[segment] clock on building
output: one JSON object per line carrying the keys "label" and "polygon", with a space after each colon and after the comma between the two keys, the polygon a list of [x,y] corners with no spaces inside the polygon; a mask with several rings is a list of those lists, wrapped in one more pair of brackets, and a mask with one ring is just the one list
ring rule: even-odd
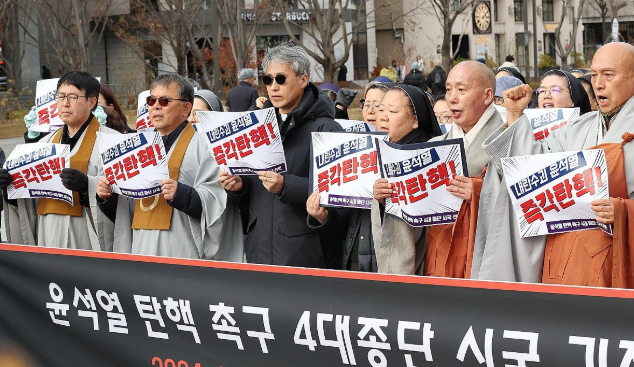
{"label": "clock on building", "polygon": [[491,33],[491,15],[490,6],[488,2],[479,2],[475,7],[473,14],[473,32],[479,34],[486,34]]}

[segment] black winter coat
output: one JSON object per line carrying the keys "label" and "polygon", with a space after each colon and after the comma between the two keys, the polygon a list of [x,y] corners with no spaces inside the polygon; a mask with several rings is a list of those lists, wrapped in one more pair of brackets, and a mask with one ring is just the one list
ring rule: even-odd
{"label": "black winter coat", "polygon": [[258,90],[252,86],[247,82],[241,81],[237,86],[231,89],[228,93],[226,101],[226,105],[230,110],[232,112],[241,112],[249,110],[250,107],[256,104],[256,101],[259,95]]}
{"label": "black winter coat", "polygon": [[[291,113],[280,127],[288,172],[283,173],[284,185],[281,194],[273,194],[267,191],[257,176],[242,176],[243,188],[240,192],[227,192],[229,197],[242,208],[249,207],[248,231],[245,247],[247,262],[264,264],[324,268],[332,259],[328,255],[337,245],[319,230],[310,228],[306,223],[307,214],[306,205],[310,190],[309,178],[311,133],[322,131],[329,132],[343,130],[333,119],[335,114],[334,105],[327,95],[311,83],[309,83],[299,104]],[[263,108],[273,107],[269,100]],[[278,121],[282,120],[278,113]]]}
{"label": "black winter coat", "polygon": [[405,84],[406,84],[417,87],[424,91],[428,90],[427,89],[425,77],[421,71],[417,69],[413,69],[405,76],[404,83]]}
{"label": "black winter coat", "polygon": [[[441,66],[437,65],[427,76],[427,85],[431,90],[434,97],[446,93],[446,88],[445,84],[447,79],[447,74]],[[440,74],[440,83],[436,83],[436,74]]]}

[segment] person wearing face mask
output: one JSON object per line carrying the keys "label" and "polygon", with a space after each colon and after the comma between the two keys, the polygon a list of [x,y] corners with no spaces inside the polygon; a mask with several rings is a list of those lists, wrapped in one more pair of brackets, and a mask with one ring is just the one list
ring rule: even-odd
{"label": "person wearing face mask", "polygon": [[[552,235],[520,238],[517,223],[503,177],[496,175],[486,175],[481,201],[487,201],[487,209],[479,214],[481,218],[478,222],[476,247],[482,246],[483,252],[482,267],[474,278],[492,280],[535,282],[593,286],[634,287],[633,265],[628,254],[634,244],[634,185],[634,145],[629,142],[632,138],[634,107],[634,46],[624,43],[614,42],[601,47],[593,57],[591,69],[593,88],[596,94],[599,107],[598,112],[589,112],[570,122],[563,128],[555,130],[543,140],[535,141],[530,122],[524,115],[515,120],[509,118],[506,124],[488,138],[484,145],[491,158],[490,169],[501,175],[501,158],[506,157],[597,148],[605,149],[609,180],[609,199],[594,200],[591,207],[600,223],[614,225],[614,237],[606,236],[599,228]],[[509,99],[509,110],[521,111],[531,96],[530,88],[505,91],[504,99]]]}
{"label": "person wearing face mask", "polygon": [[[97,209],[96,194],[99,173],[103,172],[98,146],[96,142],[97,132],[112,134],[119,133],[100,124],[92,112],[96,108],[100,87],[99,83],[91,74],[81,71],[72,71],[62,75],[57,84],[57,102],[59,114],[64,126],[58,130],[42,137],[40,142],[66,144],[70,145],[70,168],[64,168],[60,174],[63,185],[73,193],[73,204],[49,198],[11,200],[12,205],[6,205],[5,220],[8,241],[12,243],[53,247],[93,250],[106,250],[111,251],[120,244],[113,242],[114,223]],[[0,169],[0,188],[5,189],[11,182],[11,177],[6,170]],[[125,208],[125,202],[114,200],[113,204],[115,208]]]}
{"label": "person wearing face mask", "polygon": [[[431,140],[438,141],[460,138],[464,140],[468,171],[471,177],[457,176],[451,180],[447,190],[464,201],[454,224],[427,227],[425,232],[406,225],[400,229],[400,236],[405,237],[407,241],[396,241],[388,239],[394,234],[387,231],[384,222],[381,246],[390,246],[394,249],[387,253],[392,255],[384,261],[384,267],[379,263],[379,272],[464,278],[468,278],[471,270],[471,263],[477,218],[473,218],[471,213],[477,212],[479,205],[479,193],[482,183],[483,168],[487,165],[489,159],[481,144],[487,136],[503,124],[502,118],[492,105],[495,86],[495,78],[493,72],[486,66],[476,61],[466,61],[459,64],[450,71],[447,80],[447,93],[446,97],[454,122],[451,130],[447,133]],[[391,188],[386,181],[380,182],[375,183],[375,198],[381,199],[391,196]],[[387,222],[396,220],[387,216],[383,220]]]}

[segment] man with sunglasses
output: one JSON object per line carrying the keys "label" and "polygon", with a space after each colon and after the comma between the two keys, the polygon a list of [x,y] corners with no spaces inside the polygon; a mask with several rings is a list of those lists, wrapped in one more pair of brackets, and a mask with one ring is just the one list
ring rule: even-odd
{"label": "man with sunglasses", "polygon": [[[484,249],[483,265],[476,277],[480,279],[600,286],[634,287],[632,269],[627,253],[634,244],[631,236],[627,238],[627,227],[634,228],[634,144],[629,142],[628,134],[634,131],[634,46],[619,41],[602,46],[594,55],[591,66],[592,84],[599,106],[599,111],[586,113],[539,141],[535,141],[530,121],[524,115],[517,119],[509,118],[506,124],[487,139],[485,147],[492,160],[491,169],[501,173],[501,157],[590,149],[599,145],[605,150],[608,169],[610,199],[593,200],[592,206],[598,222],[614,225],[614,237],[608,237],[599,228],[553,235],[520,238],[516,220],[504,182],[495,174],[486,176],[481,200],[487,201],[488,210],[478,214],[488,220],[478,222],[476,246]],[[509,116],[527,105],[531,97],[531,87],[525,86],[505,91],[504,98],[508,103]]]}
{"label": "man with sunglasses", "polygon": [[[113,223],[97,209],[96,196],[98,177],[103,171],[96,138],[96,132],[118,134],[118,132],[101,125],[92,112],[96,108],[100,91],[100,84],[91,74],[80,71],[71,71],[60,77],[57,86],[57,110],[64,124],[62,128],[43,137],[39,143],[57,143],[70,145],[70,167],[62,170],[60,176],[65,187],[73,192],[73,206],[60,200],[44,198],[10,200],[17,206],[9,205],[5,214],[8,221],[7,232],[8,241],[12,243],[89,250],[112,250],[112,239]],[[0,170],[0,187],[5,188],[11,181],[11,176],[4,170]],[[124,205],[123,201],[113,201],[114,208],[117,204]]]}
{"label": "man with sunglasses", "polygon": [[330,255],[331,251],[341,251],[341,247],[322,234],[327,233],[328,227],[322,231],[309,228],[306,222],[307,215],[306,204],[309,194],[309,181],[311,133],[319,131],[340,131],[341,127],[333,120],[335,113],[333,103],[325,93],[309,82],[310,70],[310,60],[306,52],[300,47],[283,44],[270,49],[261,62],[266,74],[263,78],[269,97],[263,108],[274,107],[277,114],[287,166],[286,173],[261,172],[254,176],[233,176],[225,172],[221,173],[220,181],[231,199],[241,207],[249,206],[249,220],[247,228],[246,257],[248,262],[255,263],[308,267],[325,267],[332,261],[340,265],[340,253]]}
{"label": "man with sunglasses", "polygon": [[[210,152],[202,135],[197,133],[187,119],[192,108],[194,91],[188,80],[177,74],[163,74],[152,82],[147,100],[151,121],[162,138],[167,154],[169,177],[161,182],[162,193],[152,197],[134,200],[134,209],[131,219],[129,211],[116,211],[117,232],[115,236],[122,242],[131,240],[131,254],[231,261],[241,261],[243,257],[243,245],[241,221],[237,210],[225,210],[227,197],[218,180],[219,167]],[[114,196],[106,179],[102,177],[99,183],[98,196],[105,200],[111,200]]]}

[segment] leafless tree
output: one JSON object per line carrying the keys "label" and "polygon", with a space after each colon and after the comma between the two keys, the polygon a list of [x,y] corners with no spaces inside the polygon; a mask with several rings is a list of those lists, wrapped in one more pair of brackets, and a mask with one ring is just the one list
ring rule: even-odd
{"label": "leafless tree", "polygon": [[625,1],[617,0],[590,0],[589,5],[598,12],[601,18],[604,42],[608,40],[608,37],[611,33],[611,25],[612,19],[616,18],[619,10],[620,10],[628,5]]}
{"label": "leafless tree", "polygon": [[21,79],[22,71],[21,67],[25,52],[25,48],[20,45],[20,25],[18,18],[19,5],[17,0],[3,0],[0,6],[0,43],[3,45],[2,56],[3,63],[0,65],[0,69],[4,72],[8,79],[8,86],[11,91],[18,93],[21,89],[20,83]]}
{"label": "leafless tree", "polygon": [[[562,0],[562,10],[560,19],[554,34],[556,50],[557,55],[561,58],[561,66],[563,70],[568,70],[568,58],[574,47],[579,24],[586,0],[579,0],[579,8],[576,15],[572,20],[573,28],[571,34],[562,36],[561,31],[565,18],[570,15],[568,10],[572,8],[573,1],[569,0]],[[570,39],[567,44],[562,44],[562,37],[569,37]]]}
{"label": "leafless tree", "polygon": [[[289,20],[286,14],[288,7],[287,3],[281,0],[276,0],[278,12],[272,16],[281,17],[288,35],[295,44],[305,49],[307,53],[319,63],[323,69],[323,77],[325,82],[335,82],[336,78],[335,74],[338,69],[347,62],[351,52],[352,40],[356,38],[360,30],[375,27],[380,24],[375,21],[373,25],[369,25],[368,16],[375,13],[378,9],[365,10],[365,1],[360,1],[356,10],[348,10],[351,6],[350,0],[298,0],[297,8],[303,9],[310,14],[307,24],[297,21]],[[357,22],[351,31],[346,30],[345,11],[356,12]],[[304,39],[299,41],[290,26],[294,25],[303,31]],[[407,17],[420,11],[421,5],[414,5],[413,8],[399,17]],[[342,43],[343,55],[335,55],[335,48]]]}
{"label": "leafless tree", "polygon": [[441,46],[442,64],[443,69],[448,72],[453,67],[453,62],[458,55],[463,36],[467,32],[464,26],[460,35],[454,52],[451,51],[452,36],[452,29],[459,15],[463,13],[468,9],[471,9],[476,2],[476,0],[467,0],[459,2],[459,7],[454,8],[454,0],[428,0],[428,2],[431,6],[431,9],[440,23],[443,33],[443,38]]}
{"label": "leafless tree", "polygon": [[25,42],[40,49],[48,59],[52,58],[57,61],[59,74],[69,70],[88,70],[92,64],[99,44],[103,36],[110,13],[111,1],[105,0],[82,1],[78,0],[32,0],[28,2],[19,2],[29,7],[25,11],[25,22],[38,22],[43,32],[34,33],[24,24],[20,25],[26,36]]}

